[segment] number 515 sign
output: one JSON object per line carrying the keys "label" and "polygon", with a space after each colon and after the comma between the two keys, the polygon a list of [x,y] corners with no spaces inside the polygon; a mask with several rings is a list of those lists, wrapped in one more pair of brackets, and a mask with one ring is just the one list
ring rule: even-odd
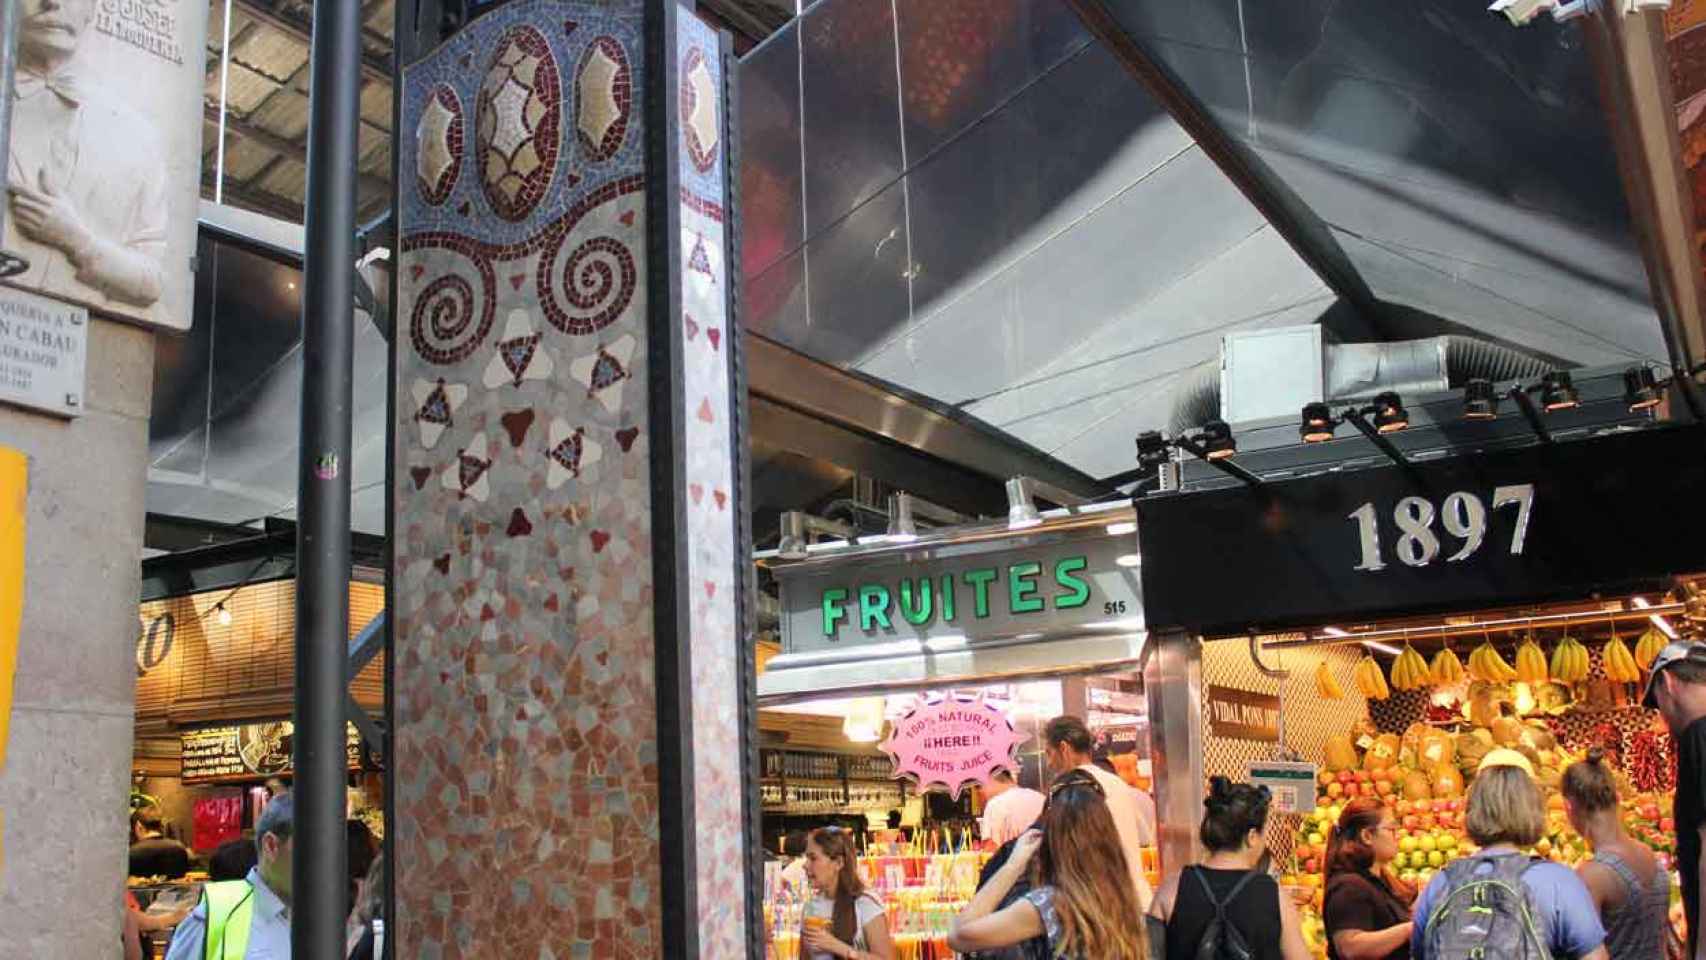
{"label": "number 515 sign", "polygon": [[1491,491],[1490,502],[1471,490],[1449,493],[1439,504],[1418,495],[1399,499],[1391,512],[1389,530],[1374,502],[1365,502],[1346,517],[1356,524],[1361,557],[1354,570],[1378,572],[1387,568],[1387,545],[1392,534],[1391,552],[1403,565],[1420,569],[1442,559],[1448,563],[1471,559],[1487,544],[1489,510],[1512,509],[1516,515],[1507,551],[1514,556],[1523,554],[1536,496],[1533,483],[1499,486]]}

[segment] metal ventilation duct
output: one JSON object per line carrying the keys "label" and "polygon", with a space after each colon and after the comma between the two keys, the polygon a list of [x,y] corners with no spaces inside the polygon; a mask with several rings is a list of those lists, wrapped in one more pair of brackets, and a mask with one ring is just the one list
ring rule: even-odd
{"label": "metal ventilation duct", "polygon": [[[1554,368],[1554,364],[1519,350],[1477,338],[1449,335],[1419,340],[1382,343],[1329,344],[1324,347],[1324,400],[1335,402],[1366,398],[1383,391],[1418,394],[1457,388],[1471,378],[1484,378],[1497,382],[1537,377]],[[1223,417],[1221,400],[1222,378],[1221,361],[1209,361],[1191,372],[1175,395],[1169,426],[1174,435],[1201,427],[1206,421]],[[1267,411],[1272,418],[1296,415],[1296,409]]]}

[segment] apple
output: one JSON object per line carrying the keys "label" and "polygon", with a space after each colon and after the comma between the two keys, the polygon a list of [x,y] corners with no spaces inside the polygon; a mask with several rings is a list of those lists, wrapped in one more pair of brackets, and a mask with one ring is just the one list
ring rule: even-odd
{"label": "apple", "polygon": [[1304,867],[1306,872],[1313,874],[1320,872],[1320,861],[1312,857],[1306,861]]}
{"label": "apple", "polygon": [[1428,866],[1432,868],[1437,868],[1443,866],[1445,862],[1445,856],[1437,849],[1426,854]]}
{"label": "apple", "polygon": [[1432,802],[1426,798],[1415,801],[1414,809],[1419,813],[1427,813],[1431,811],[1432,807]]}
{"label": "apple", "polygon": [[1669,817],[1659,819],[1659,827],[1661,831],[1667,834],[1675,833],[1675,820]]}
{"label": "apple", "polygon": [[1400,799],[1395,806],[1395,813],[1401,818],[1410,814],[1412,809],[1412,802],[1406,799]]}
{"label": "apple", "polygon": [[1366,770],[1358,770],[1355,775],[1355,778],[1358,783],[1369,783],[1372,779],[1370,772]]}
{"label": "apple", "polygon": [[1345,791],[1344,783],[1335,782],[1327,786],[1327,795],[1332,798],[1338,798],[1343,796]]}
{"label": "apple", "polygon": [[1308,835],[1307,842],[1314,846],[1321,846],[1326,842],[1323,834],[1319,832],[1315,832]]}
{"label": "apple", "polygon": [[1335,775],[1332,771],[1324,770],[1319,773],[1318,778],[1320,785],[1325,786],[1335,781]]}
{"label": "apple", "polygon": [[1415,851],[1418,847],[1419,843],[1417,837],[1406,835],[1399,839],[1399,846],[1401,851],[1407,853]]}
{"label": "apple", "polygon": [[1649,803],[1642,806],[1639,811],[1640,816],[1649,821],[1655,821],[1660,819],[1661,815],[1659,810],[1656,804]]}
{"label": "apple", "polygon": [[1346,798],[1355,798],[1361,795],[1360,785],[1355,782],[1344,784],[1344,794]]}
{"label": "apple", "polygon": [[1378,796],[1383,798],[1392,795],[1392,785],[1389,780],[1379,780],[1374,783],[1375,792]]}
{"label": "apple", "polygon": [[1337,804],[1333,804],[1329,809],[1330,821],[1335,824],[1342,818],[1342,807]]}
{"label": "apple", "polygon": [[1403,852],[1401,852],[1393,856],[1391,867],[1395,870],[1401,870],[1405,869],[1409,861],[1409,855]]}
{"label": "apple", "polygon": [[1418,848],[1425,853],[1430,853],[1438,849],[1437,839],[1431,835],[1425,835],[1419,839]]}
{"label": "apple", "polygon": [[1418,817],[1412,814],[1403,817],[1402,822],[1405,829],[1413,832],[1420,829],[1420,821]]}
{"label": "apple", "polygon": [[1354,775],[1352,771],[1348,770],[1343,770],[1338,773],[1337,778],[1337,782],[1342,783],[1346,783],[1354,781]]}
{"label": "apple", "polygon": [[1436,822],[1433,814],[1424,814],[1418,818],[1419,822],[1420,828],[1424,830],[1431,830],[1436,828]]}

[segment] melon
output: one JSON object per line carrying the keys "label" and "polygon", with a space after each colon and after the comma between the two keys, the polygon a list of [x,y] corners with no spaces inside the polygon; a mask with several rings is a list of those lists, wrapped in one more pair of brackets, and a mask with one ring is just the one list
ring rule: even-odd
{"label": "melon", "polygon": [[1357,769],[1358,763],[1358,755],[1348,735],[1335,735],[1326,742],[1324,763],[1328,770],[1335,772]]}
{"label": "melon", "polygon": [[1464,779],[1455,765],[1450,760],[1437,764],[1430,784],[1433,798],[1449,799],[1461,796],[1464,789]]}
{"label": "melon", "polygon": [[1490,729],[1495,743],[1501,746],[1513,746],[1521,742],[1524,728],[1521,722],[1511,717],[1499,717],[1490,724]]}
{"label": "melon", "polygon": [[1389,768],[1397,761],[1400,747],[1400,738],[1392,734],[1384,734],[1379,737],[1363,758],[1364,769],[1375,772]]}
{"label": "melon", "polygon": [[1412,771],[1404,778],[1402,794],[1405,799],[1412,801],[1430,799],[1433,794],[1429,777],[1420,771]]}

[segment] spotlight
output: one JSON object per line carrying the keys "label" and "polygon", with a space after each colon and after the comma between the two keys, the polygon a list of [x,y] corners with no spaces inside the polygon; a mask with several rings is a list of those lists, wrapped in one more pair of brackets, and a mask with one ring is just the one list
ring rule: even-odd
{"label": "spotlight", "polygon": [[806,519],[805,514],[797,511],[786,511],[781,514],[780,523],[780,540],[778,546],[778,557],[789,560],[802,560],[809,557]]}
{"label": "spotlight", "polygon": [[1543,408],[1548,412],[1572,409],[1579,406],[1579,396],[1573,385],[1570,372],[1559,370],[1546,374],[1542,381],[1540,389]]}
{"label": "spotlight", "polygon": [[1644,365],[1630,368],[1624,373],[1625,397],[1629,411],[1635,412],[1652,408],[1658,406],[1662,400],[1656,375],[1651,368]]}
{"label": "spotlight", "polygon": [[1302,407],[1300,433],[1303,441],[1310,443],[1324,442],[1333,439],[1335,425],[1330,409],[1326,403],[1312,402]]}
{"label": "spotlight", "polygon": [[1170,459],[1170,446],[1159,431],[1147,431],[1136,436],[1137,458],[1138,466],[1143,473],[1151,474]]}
{"label": "spotlight", "polygon": [[1205,460],[1214,461],[1230,458],[1237,452],[1236,442],[1228,424],[1221,420],[1212,420],[1205,424],[1197,439],[1203,451],[1202,455]]}
{"label": "spotlight", "polygon": [[215,606],[217,621],[221,627],[229,627],[232,623],[233,617],[230,611],[226,606],[223,600]]}
{"label": "spotlight", "polygon": [[1400,432],[1409,426],[1409,418],[1399,395],[1394,392],[1385,392],[1376,397],[1374,403],[1374,425],[1381,434]]}
{"label": "spotlight", "polygon": [[1009,529],[1021,529],[1041,524],[1041,517],[1032,497],[1029,478],[1017,477],[1006,481],[1006,490],[1009,502]]}
{"label": "spotlight", "polygon": [[1467,381],[1464,388],[1464,420],[1496,420],[1499,401],[1492,380],[1477,378]]}
{"label": "spotlight", "polygon": [[889,525],[887,531],[889,538],[898,541],[911,541],[917,539],[918,533],[912,510],[912,497],[904,492],[889,496]]}

